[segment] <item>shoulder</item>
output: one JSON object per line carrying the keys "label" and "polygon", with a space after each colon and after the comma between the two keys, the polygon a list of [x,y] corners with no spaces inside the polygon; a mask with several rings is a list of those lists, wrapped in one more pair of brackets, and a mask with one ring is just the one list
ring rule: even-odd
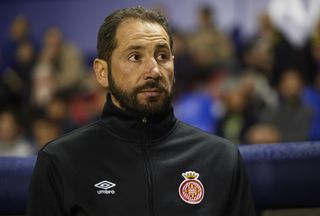
{"label": "shoulder", "polygon": [[182,122],[178,122],[177,128],[172,136],[170,141],[167,145],[173,149],[172,151],[176,151],[180,153],[183,157],[192,158],[193,163],[202,165],[206,163],[206,167],[210,167],[209,171],[215,169],[223,170],[223,173],[227,173],[232,174],[234,170],[238,163],[239,155],[238,146],[227,140],[221,137],[208,133],[197,128],[191,126]]}
{"label": "shoulder", "polygon": [[229,154],[230,156],[234,157],[238,150],[237,146],[228,140],[218,136],[211,134],[189,125],[184,123],[180,121],[178,121],[178,125],[175,136],[180,137],[181,141],[187,145],[196,146],[199,148],[203,149],[206,151],[212,152],[212,151],[216,152]]}
{"label": "shoulder", "polygon": [[179,135],[184,135],[194,139],[205,139],[209,141],[212,141],[216,143],[220,143],[228,145],[235,145],[228,141],[228,140],[213,134],[209,133],[198,128],[197,128],[185,123],[178,120],[177,133],[181,134]]}
{"label": "shoulder", "polygon": [[100,129],[100,121],[98,121],[93,123],[74,130],[68,133],[63,135],[57,139],[53,140],[44,146],[40,151],[43,152],[47,153],[48,155],[61,154],[65,153],[66,152],[73,152],[82,151],[88,144],[94,142],[96,138],[97,140]]}

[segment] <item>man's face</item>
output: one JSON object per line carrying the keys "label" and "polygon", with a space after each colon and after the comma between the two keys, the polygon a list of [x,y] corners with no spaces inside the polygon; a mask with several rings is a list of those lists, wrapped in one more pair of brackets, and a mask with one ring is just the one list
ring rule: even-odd
{"label": "man's face", "polygon": [[164,29],[158,24],[135,19],[128,19],[119,25],[116,34],[117,47],[113,52],[111,59],[108,66],[108,75],[109,89],[111,93],[112,100],[115,105],[123,109],[137,112],[144,115],[159,113],[168,108],[170,104],[174,79],[174,74],[173,57],[170,48],[169,37]]}

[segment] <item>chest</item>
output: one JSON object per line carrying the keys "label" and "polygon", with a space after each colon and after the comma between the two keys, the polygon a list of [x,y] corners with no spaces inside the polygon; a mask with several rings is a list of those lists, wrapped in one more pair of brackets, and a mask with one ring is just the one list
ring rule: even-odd
{"label": "chest", "polygon": [[204,154],[192,148],[178,148],[174,145],[167,145],[163,148],[143,148],[129,147],[124,144],[117,143],[106,151],[101,151],[77,161],[72,161],[73,165],[64,171],[65,178],[63,182],[65,202],[65,209],[73,215],[113,215],[120,216],[124,215],[159,216],[184,215],[214,215],[222,215],[229,196],[232,178],[232,174],[224,168],[224,162],[209,154]]}

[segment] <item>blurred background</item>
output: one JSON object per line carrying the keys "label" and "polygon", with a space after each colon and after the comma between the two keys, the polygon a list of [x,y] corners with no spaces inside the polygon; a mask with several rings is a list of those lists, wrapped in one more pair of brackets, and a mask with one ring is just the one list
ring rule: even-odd
{"label": "blurred background", "polygon": [[0,6],[0,155],[32,155],[47,142],[66,132],[98,119],[107,94],[96,82],[91,68],[95,53],[97,32],[105,17],[114,10],[126,7],[140,5],[162,11],[169,19],[174,39],[175,71],[177,80],[174,101],[175,111],[178,118],[204,130],[227,138],[237,144],[275,143],[320,140],[320,0],[284,0],[280,1],[250,0],[201,1],[191,0],[162,1],[154,0],[127,1],[109,0],[41,0],[1,0]]}
{"label": "blurred background", "polygon": [[[1,0],[0,5],[0,156],[24,156],[35,155],[40,148],[54,138],[98,119],[105,101],[106,91],[99,87],[92,72],[92,62],[95,57],[96,40],[98,29],[107,15],[117,9],[138,5],[162,11],[168,18],[173,32],[176,80],[176,92],[174,98],[175,113],[178,118],[208,132],[225,137],[237,145],[250,144],[268,144],[320,140],[320,0],[175,0],[142,0],[138,1],[100,0]],[[319,209],[308,213],[297,210],[289,212],[285,215],[320,215]],[[284,215],[283,213],[271,212],[271,215]]]}

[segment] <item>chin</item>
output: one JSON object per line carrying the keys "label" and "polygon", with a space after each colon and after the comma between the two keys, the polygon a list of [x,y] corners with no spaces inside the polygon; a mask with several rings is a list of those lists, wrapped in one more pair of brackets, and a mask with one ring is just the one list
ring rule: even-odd
{"label": "chin", "polygon": [[150,102],[146,104],[143,104],[141,107],[144,113],[151,114],[156,114],[161,113],[167,110],[169,106],[169,104],[164,101],[156,101],[154,102]]}

